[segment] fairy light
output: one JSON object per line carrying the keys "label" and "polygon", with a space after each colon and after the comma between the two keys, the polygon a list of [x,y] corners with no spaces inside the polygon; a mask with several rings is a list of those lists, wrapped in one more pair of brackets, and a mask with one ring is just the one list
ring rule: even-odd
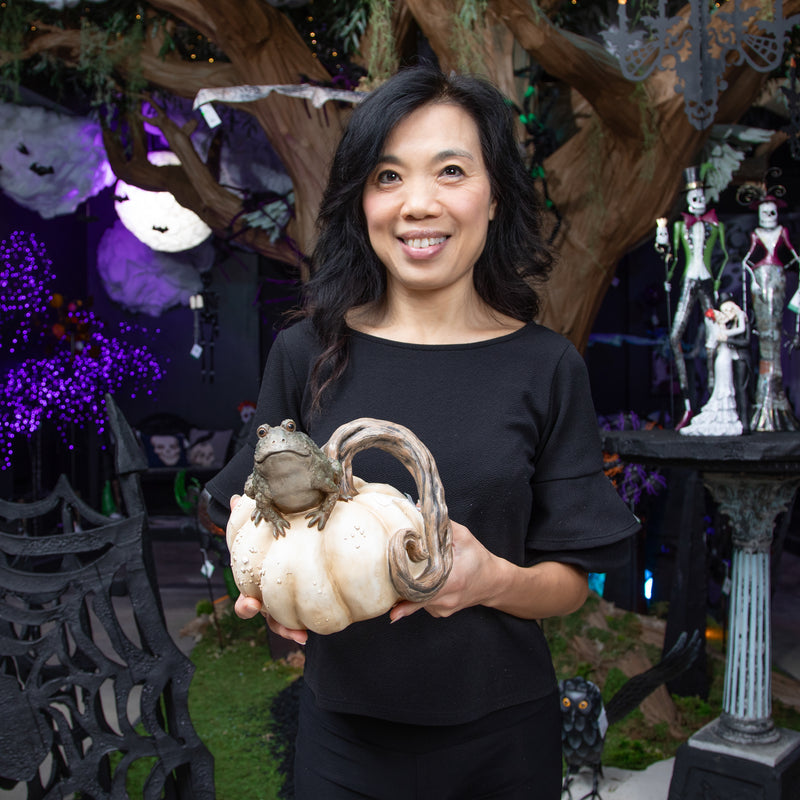
{"label": "fairy light", "polygon": [[9,353],[15,353],[19,344],[29,342],[36,333],[35,322],[45,313],[52,298],[48,285],[55,279],[51,261],[47,256],[45,248],[35,238],[20,231],[14,231],[8,239],[0,242],[0,319],[11,329],[8,343],[5,336],[0,337],[0,351],[7,349]]}
{"label": "fairy light", "polygon": [[[104,395],[125,392],[134,397],[143,392],[152,396],[152,386],[163,378],[164,373],[158,360],[146,345],[130,343],[129,338],[132,333],[148,334],[146,328],[120,322],[117,336],[106,335],[103,321],[79,301],[65,302],[62,296],[51,292],[48,285],[54,278],[44,247],[31,236],[16,232],[9,242],[0,242],[0,310],[35,307],[39,320],[40,339],[49,333],[55,340],[47,357],[28,357],[0,377],[0,391],[4,400],[0,410],[0,471],[10,467],[15,437],[20,436],[30,437],[46,422],[53,423],[65,444],[70,447],[67,434],[71,425],[94,426],[100,435],[105,429]],[[9,281],[8,276],[19,263],[23,280]],[[56,317],[56,322],[44,324],[45,314]],[[25,282],[35,271],[37,277],[35,283]],[[18,332],[10,338],[16,343],[22,337]]]}

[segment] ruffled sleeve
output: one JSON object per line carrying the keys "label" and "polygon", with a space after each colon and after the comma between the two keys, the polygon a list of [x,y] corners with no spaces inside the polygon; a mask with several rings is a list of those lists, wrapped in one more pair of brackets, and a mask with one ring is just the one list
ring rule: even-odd
{"label": "ruffled sleeve", "polygon": [[526,540],[526,560],[530,563],[545,560],[558,560],[576,564],[590,571],[603,571],[617,565],[628,549],[614,545],[637,532],[640,524],[621,499],[603,471],[600,437],[584,361],[570,344],[565,350],[556,368],[551,385],[548,427],[542,432],[533,483],[533,513]]}

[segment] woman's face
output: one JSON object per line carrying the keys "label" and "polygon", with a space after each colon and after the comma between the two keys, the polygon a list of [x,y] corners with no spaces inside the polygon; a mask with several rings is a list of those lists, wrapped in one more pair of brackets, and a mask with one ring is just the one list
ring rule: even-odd
{"label": "woman's face", "polygon": [[447,104],[429,104],[414,111],[401,121],[387,137],[380,160],[365,185],[362,200],[371,245],[387,271],[387,291],[428,292],[459,288],[471,291],[473,267],[485,246],[488,226],[495,209],[488,172],[483,160],[478,129],[469,114],[458,106]]}

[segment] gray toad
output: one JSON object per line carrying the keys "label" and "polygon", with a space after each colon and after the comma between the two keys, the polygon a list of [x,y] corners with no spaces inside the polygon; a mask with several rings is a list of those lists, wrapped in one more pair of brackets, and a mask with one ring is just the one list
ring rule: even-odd
{"label": "gray toad", "polygon": [[255,500],[256,506],[251,517],[256,525],[264,518],[273,525],[275,538],[284,535],[290,524],[283,515],[308,510],[309,527],[316,525],[322,531],[336,502],[340,497],[340,483],[342,468],[339,462],[325,455],[307,435],[297,430],[295,422],[287,418],[279,426],[260,425],[257,431],[258,439],[255,450],[253,471],[247,479],[244,489],[245,494]]}

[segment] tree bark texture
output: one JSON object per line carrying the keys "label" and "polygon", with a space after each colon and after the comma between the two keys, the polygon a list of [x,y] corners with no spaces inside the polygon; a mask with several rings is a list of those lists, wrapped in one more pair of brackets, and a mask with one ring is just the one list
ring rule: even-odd
{"label": "tree bark texture", "polygon": [[[586,345],[592,324],[621,257],[653,234],[656,217],[669,215],[681,190],[683,169],[692,164],[709,133],[692,128],[683,110],[683,96],[675,91],[675,72],[656,70],[644,83],[625,80],[615,59],[596,43],[554,27],[542,9],[528,0],[489,0],[487,12],[467,34],[472,44],[465,49],[462,29],[454,22],[462,4],[457,0],[397,0],[394,13],[408,23],[409,13],[427,38],[444,70],[463,69],[465,55],[469,56],[468,70],[486,75],[513,99],[517,100],[513,66],[515,42],[551,76],[571,88],[576,131],[545,162],[549,193],[563,221],[555,243],[559,262],[546,288],[541,322],[567,335],[581,349]],[[158,58],[156,45],[146,37],[138,68],[152,84],[184,97],[193,97],[198,89],[247,84],[298,84],[305,78],[325,83],[330,78],[285,16],[264,0],[150,0],[151,7],[174,15],[216,43],[231,62],[212,64],[187,63],[174,56]],[[332,102],[317,111],[304,101],[273,94],[246,107],[257,120],[294,184],[297,212],[288,232],[304,254],[312,250],[316,215],[332,155],[350,110]],[[183,167],[154,168],[137,148],[131,161],[109,134],[106,140],[113,167],[127,180],[168,189],[217,231],[226,231],[243,206],[240,199],[216,184],[209,170],[192,152],[189,133],[161,117],[157,122],[182,159]],[[767,77],[748,67],[730,66],[726,75],[727,87],[719,96],[718,122],[736,122],[754,101]],[[48,51],[74,64],[79,54],[80,32],[43,26],[36,35],[27,37],[25,55]],[[272,245],[262,231],[243,231],[241,240],[262,253],[297,264],[297,253],[287,244]],[[784,0],[785,17],[800,11],[800,0]],[[122,78],[130,65],[117,65]]]}

